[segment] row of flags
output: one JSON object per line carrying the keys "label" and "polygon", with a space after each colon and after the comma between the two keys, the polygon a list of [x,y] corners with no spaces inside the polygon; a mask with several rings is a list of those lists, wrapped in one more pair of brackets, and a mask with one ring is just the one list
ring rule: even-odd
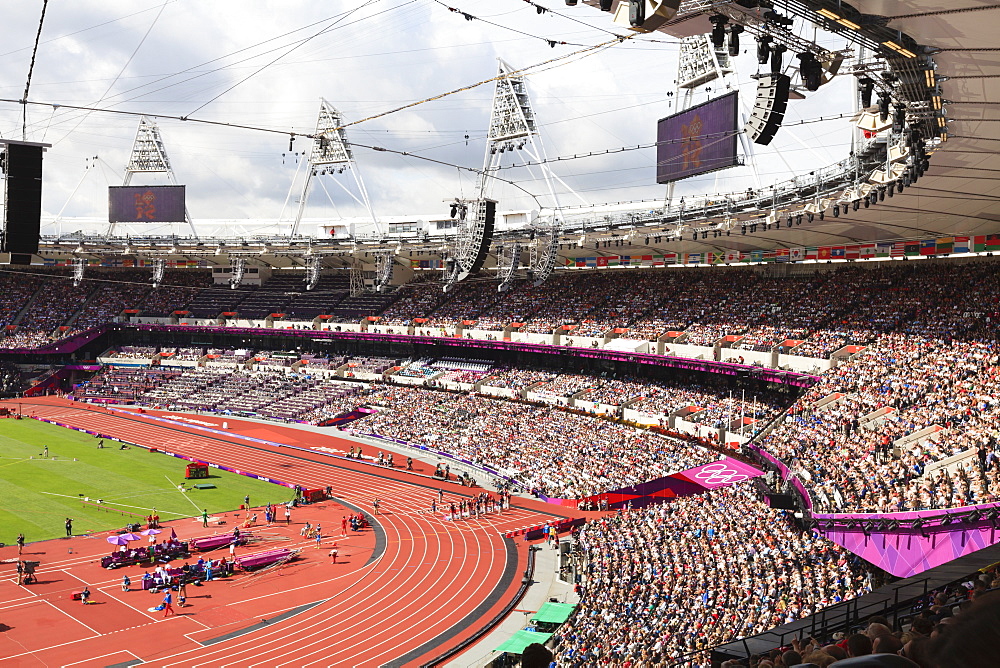
{"label": "row of flags", "polygon": [[[86,258],[86,265],[96,267],[111,267],[134,268],[151,267],[153,262],[142,258],[120,257],[112,258]],[[205,268],[213,266],[207,260],[193,259],[182,259],[178,260],[168,260],[164,263],[167,268]],[[43,266],[72,266],[73,259],[44,257]]]}
{"label": "row of flags", "polygon": [[1000,233],[970,237],[966,236],[943,237],[932,239],[830,246],[804,247],[765,250],[689,253],[667,253],[660,255],[585,257],[567,258],[565,266],[585,267],[658,266],[678,264],[726,264],[768,262],[795,262],[807,260],[838,260],[906,257],[954,254],[976,252],[1000,251]]}

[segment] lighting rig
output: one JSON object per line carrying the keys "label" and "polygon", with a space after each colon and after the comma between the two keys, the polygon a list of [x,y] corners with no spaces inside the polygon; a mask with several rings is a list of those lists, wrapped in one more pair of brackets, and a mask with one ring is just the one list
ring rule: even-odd
{"label": "lighting rig", "polygon": [[162,282],[164,277],[166,262],[165,258],[160,257],[152,259],[152,286],[157,289]]}
{"label": "lighting rig", "polygon": [[449,291],[458,282],[481,269],[493,239],[497,202],[489,197],[503,153],[516,150],[525,152],[533,162],[539,163],[554,205],[548,224],[533,232],[532,261],[529,271],[536,285],[540,284],[552,273],[557,257],[561,218],[559,200],[553,186],[553,181],[559,180],[548,167],[544,150],[538,132],[525,80],[506,63],[500,59],[495,87],[483,167],[476,188],[478,195],[474,200],[456,199],[451,206],[452,219],[457,218],[457,235],[445,259],[443,281],[444,290]]}
{"label": "lighting rig", "polygon": [[78,287],[81,283],[84,277],[85,269],[87,262],[87,260],[83,258],[73,258],[72,270],[73,286]]}
{"label": "lighting rig", "polygon": [[246,260],[242,257],[233,258],[231,269],[232,274],[230,278],[230,287],[234,290],[241,285],[244,277]]}
{"label": "lighting rig", "polygon": [[322,257],[318,255],[312,255],[310,251],[306,251],[310,253],[306,260],[305,290],[309,291],[313,290],[318,284],[320,280],[322,269]]}
{"label": "lighting rig", "polygon": [[374,288],[376,292],[386,292],[391,286],[391,282],[393,277],[394,259],[397,251],[387,250],[375,251],[375,279]]}
{"label": "lighting rig", "polygon": [[502,293],[507,291],[512,287],[516,272],[519,267],[522,248],[520,243],[516,241],[514,242],[506,242],[497,244],[496,250],[497,266],[498,292]]}

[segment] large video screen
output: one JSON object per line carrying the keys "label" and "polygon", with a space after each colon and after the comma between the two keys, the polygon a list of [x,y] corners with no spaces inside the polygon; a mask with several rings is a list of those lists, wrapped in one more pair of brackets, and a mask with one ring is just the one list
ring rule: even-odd
{"label": "large video screen", "polygon": [[733,92],[696,106],[674,115],[659,120],[657,128],[657,183],[667,183],[704,173],[737,165],[737,126],[738,92]]}
{"label": "large video screen", "polygon": [[185,221],[185,185],[173,185],[169,186],[109,186],[109,223],[134,223],[181,222]]}

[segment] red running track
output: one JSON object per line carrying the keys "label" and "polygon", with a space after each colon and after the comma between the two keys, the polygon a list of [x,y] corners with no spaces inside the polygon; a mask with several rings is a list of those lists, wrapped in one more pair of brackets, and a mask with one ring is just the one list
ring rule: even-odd
{"label": "red running track", "polygon": [[[278,583],[260,587],[226,586],[236,594],[230,604],[213,608],[216,618],[200,619],[197,610],[186,617],[146,620],[135,629],[94,628],[81,641],[35,648],[16,657],[0,648],[0,664],[14,665],[106,665],[131,660],[157,666],[417,666],[458,643],[495,616],[515,594],[526,551],[501,534],[522,527],[546,522],[558,508],[523,500],[505,513],[452,523],[428,512],[431,498],[444,488],[447,501],[462,497],[456,485],[311,452],[239,441],[239,434],[305,447],[347,451],[351,442],[293,428],[226,419],[233,436],[210,434],[185,425],[157,423],[147,415],[122,414],[54,398],[19,401],[24,413],[120,438],[147,447],[168,448],[174,452],[310,488],[333,487],[334,497],[371,515],[373,496],[381,499],[373,545],[356,552],[372,555],[367,564],[354,564],[350,574],[328,577],[329,564],[293,569]],[[257,621],[289,610],[295,613],[285,620],[246,632]],[[198,416],[199,420],[221,426],[222,418]],[[101,570],[77,579],[112,577]],[[53,623],[66,622],[66,615],[52,614]],[[122,642],[132,638],[125,655]],[[226,639],[230,630],[243,633]],[[91,664],[86,657],[104,657]],[[334,511],[330,525],[341,516]]]}

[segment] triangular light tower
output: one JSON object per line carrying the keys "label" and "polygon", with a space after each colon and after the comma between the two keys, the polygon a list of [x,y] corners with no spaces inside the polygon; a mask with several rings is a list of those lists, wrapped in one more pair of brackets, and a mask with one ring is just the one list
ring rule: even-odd
{"label": "triangular light tower", "polygon": [[322,97],[315,133],[306,167],[306,173],[294,222],[291,231],[292,236],[297,235],[304,212],[312,179],[317,176],[340,174],[347,170],[353,176],[359,195],[355,194],[336,179],[335,183],[369,212],[377,234],[382,232],[375,214],[366,188],[355,161],[347,136],[342,115]]}
{"label": "triangular light tower", "polygon": [[[552,183],[557,181],[572,192],[568,185],[552,173],[545,161],[545,154],[536,124],[524,77],[515,73],[514,69],[501,59],[499,63],[483,166],[477,185],[478,199],[466,204],[473,214],[460,222],[458,238],[452,261],[445,266],[445,290],[481,266],[492,239],[492,226],[485,224],[487,208],[496,205],[490,194],[504,152],[522,151],[535,162],[539,163],[553,204],[551,219],[545,227],[537,230],[533,244],[529,248],[531,259],[529,273],[536,285],[544,281],[554,268],[562,217],[558,198]],[[509,286],[511,278],[509,271],[501,271],[501,292]]]}
{"label": "triangular light tower", "polygon": [[[173,185],[178,185],[167,154],[158,126],[150,119],[145,116],[141,116],[129,161],[126,165],[123,186],[130,185],[133,177],[137,174],[149,174],[156,173],[165,174],[169,183]],[[185,203],[184,217],[194,237],[198,236]],[[109,237],[114,235],[116,224],[111,222],[108,233]]]}

